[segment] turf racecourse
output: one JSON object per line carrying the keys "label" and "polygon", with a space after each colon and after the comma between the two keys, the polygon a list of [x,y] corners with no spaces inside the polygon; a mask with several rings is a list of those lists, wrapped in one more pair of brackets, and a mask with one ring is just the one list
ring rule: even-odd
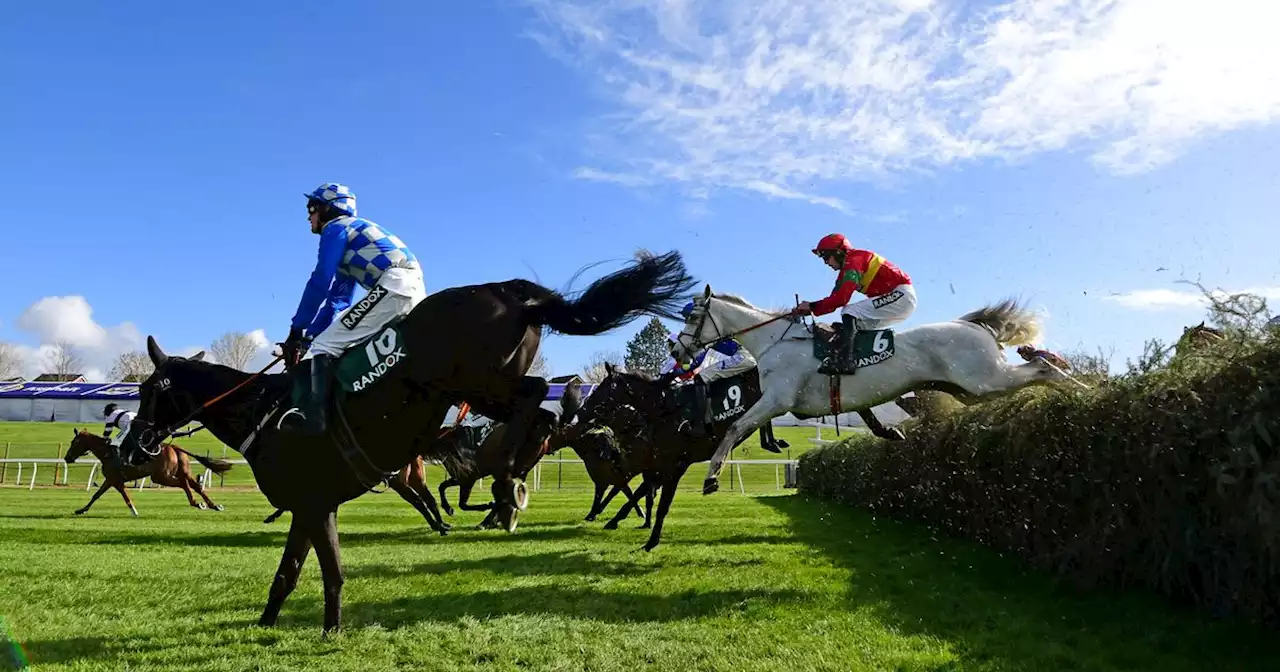
{"label": "turf racecourse", "polygon": [[321,583],[313,555],[276,628],[254,628],[279,556],[288,518],[267,527],[260,519],[271,509],[258,492],[223,492],[224,513],[191,509],[177,490],[137,492],[141,519],[119,505],[97,508],[81,518],[69,514],[85,500],[83,490],[0,488],[0,609],[15,657],[26,656],[35,670],[760,670],[1263,670],[1280,660],[1280,638],[1267,631],[1180,611],[1143,595],[1078,597],[978,546],[934,539],[918,527],[874,519],[865,513],[796,496],[679,495],[668,521],[664,544],[651,554],[636,550],[645,539],[634,518],[613,533],[581,521],[588,502],[585,493],[538,493],[516,534],[465,529],[480,519],[478,512],[458,516],[459,529],[444,539],[429,533],[419,516],[391,493],[365,496],[339,510],[346,578],[343,634],[321,638]]}

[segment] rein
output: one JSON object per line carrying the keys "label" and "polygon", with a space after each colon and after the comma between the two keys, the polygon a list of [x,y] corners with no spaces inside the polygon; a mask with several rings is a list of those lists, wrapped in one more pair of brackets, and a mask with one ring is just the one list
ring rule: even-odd
{"label": "rein", "polygon": [[[162,436],[157,430],[149,428],[143,431],[139,437],[138,443],[144,450],[154,443],[163,441],[174,436],[174,428],[183,427],[198,415],[218,402],[251,383],[283,359],[283,355],[278,355],[263,368],[235,386],[205,402],[178,422],[164,428]],[[188,433],[188,435],[204,428],[201,427]]]}

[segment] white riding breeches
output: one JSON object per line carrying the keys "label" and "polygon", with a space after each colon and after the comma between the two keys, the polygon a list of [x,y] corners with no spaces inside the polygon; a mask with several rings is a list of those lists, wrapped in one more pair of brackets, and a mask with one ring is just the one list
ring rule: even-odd
{"label": "white riding breeches", "polygon": [[895,287],[885,294],[865,299],[848,305],[842,310],[842,314],[854,316],[856,327],[861,330],[870,330],[886,328],[905,321],[915,310],[917,303],[916,294],[912,285],[904,284]]}
{"label": "white riding breeches", "polygon": [[722,356],[714,363],[701,369],[698,374],[704,382],[709,383],[715,380],[732,377],[757,366],[757,360],[744,348],[739,348],[736,354],[728,357]]}
{"label": "white riding breeches", "polygon": [[131,423],[115,432],[108,441],[109,445],[116,447],[121,446],[131,427]]}
{"label": "white riding breeches", "polygon": [[420,269],[392,268],[385,271],[378,284],[364,297],[336,315],[330,325],[314,338],[304,358],[309,358],[316,354],[323,354],[338,357],[349,347],[379,331],[392,320],[408,314],[426,297],[425,286]]}

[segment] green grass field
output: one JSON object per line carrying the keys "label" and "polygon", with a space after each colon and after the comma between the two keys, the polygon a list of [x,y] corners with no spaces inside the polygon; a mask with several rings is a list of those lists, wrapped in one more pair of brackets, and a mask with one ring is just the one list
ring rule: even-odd
{"label": "green grass field", "polygon": [[[68,423],[0,422],[0,454],[15,458],[62,459],[77,425]],[[790,442],[790,449],[781,454],[770,453],[760,448],[758,434],[754,434],[732,454],[734,459],[767,459],[794,458],[813,447],[814,429],[807,427],[775,427],[775,436]],[[761,465],[740,466],[741,482],[738,478],[739,470],[727,470],[722,476],[722,485],[754,493],[777,492],[779,467]],[[588,490],[593,486],[581,465],[547,463],[542,466],[542,489]],[[175,444],[194,453],[218,458],[241,459],[239,455],[206,432],[200,432],[192,436],[177,440]],[[246,465],[237,465],[221,479],[214,478],[215,492],[218,487],[254,487],[253,477]],[[67,479],[68,487],[84,489],[94,458],[87,456],[71,466]],[[62,465],[41,465],[36,474],[36,487],[52,485],[63,482]],[[18,476],[16,466],[0,467],[0,483],[16,485]],[[428,469],[428,482],[434,485],[444,480],[444,470],[436,465]],[[682,480],[681,488],[701,489],[702,473]],[[547,459],[578,460],[571,450],[563,449]],[[205,468],[193,462],[192,471],[197,477]],[[30,471],[24,470],[23,486],[29,483]],[[87,428],[99,434],[102,425],[94,425]],[[833,431],[826,431],[823,438],[835,438]],[[705,466],[697,466],[689,472],[705,470]],[[449,496],[456,496],[456,489]]]}
{"label": "green grass field", "polygon": [[178,492],[146,490],[136,495],[141,517],[133,519],[121,505],[100,506],[81,518],[69,514],[85,500],[82,492],[0,487],[0,613],[12,659],[27,658],[36,670],[648,670],[1160,670],[1271,670],[1280,655],[1280,638],[1269,632],[1170,608],[1153,597],[1102,595],[1079,597],[981,547],[933,538],[927,531],[797,496],[679,495],[668,519],[663,545],[650,554],[637,550],[646,537],[633,519],[612,533],[582,519],[589,501],[586,493],[535,494],[516,534],[471,529],[482,514],[463,513],[449,537],[435,536],[394,494],[368,495],[341,508],[339,522],[346,576],[343,633],[323,640],[321,581],[312,555],[275,629],[255,627],[280,552],[289,517],[269,526],[259,521],[272,509],[258,492],[223,492],[224,512],[191,510]]}

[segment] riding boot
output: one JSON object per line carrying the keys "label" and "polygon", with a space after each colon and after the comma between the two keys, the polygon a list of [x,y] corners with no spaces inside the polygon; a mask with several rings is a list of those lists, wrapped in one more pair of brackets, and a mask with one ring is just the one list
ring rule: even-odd
{"label": "riding boot", "polygon": [[332,357],[325,354],[316,354],[312,359],[312,365],[310,373],[310,395],[308,399],[308,407],[304,410],[307,420],[307,433],[322,434],[327,430],[327,407],[330,372]]}
{"label": "riding boot", "polygon": [[694,376],[694,406],[692,416],[681,429],[682,433],[694,438],[701,438],[706,436],[706,417],[708,408],[707,391],[707,385],[700,377]]}
{"label": "riding boot", "polygon": [[852,359],[853,337],[855,329],[853,316],[847,315],[842,315],[842,322],[836,336],[835,342],[832,346],[827,357],[823,359],[818,370],[818,374],[829,375],[837,375],[845,373],[852,373],[853,368],[848,361]]}
{"label": "riding boot", "polygon": [[324,354],[316,354],[311,358],[309,375],[295,377],[293,398],[295,406],[287,412],[280,422],[280,429],[285,432],[311,435],[323,433],[327,427],[326,406],[331,357]]}
{"label": "riding boot", "polygon": [[855,337],[857,330],[854,317],[849,315],[843,315],[843,326],[842,335],[843,339],[840,350],[840,365],[841,373],[847,375],[851,375],[855,372],[857,365],[854,349],[855,341]]}

